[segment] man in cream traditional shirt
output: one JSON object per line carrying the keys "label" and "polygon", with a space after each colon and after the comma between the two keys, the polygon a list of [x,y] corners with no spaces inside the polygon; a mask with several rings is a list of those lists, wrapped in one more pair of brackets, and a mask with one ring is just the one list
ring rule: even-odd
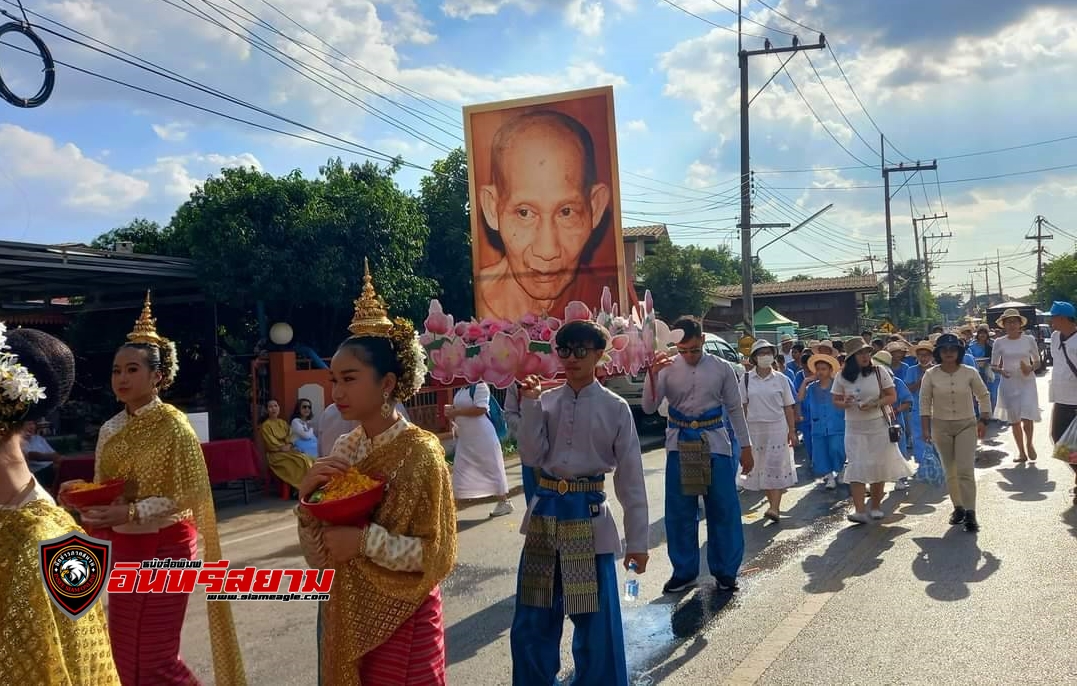
{"label": "man in cream traditional shirt", "polygon": [[670,401],[666,437],[665,523],[668,549],[673,568],[672,578],[662,588],[665,593],[680,593],[695,584],[700,568],[698,536],[697,497],[703,495],[707,526],[708,567],[720,590],[730,592],[737,590],[736,578],[744,556],[744,538],[736,480],[738,463],[733,454],[726,426],[731,427],[740,447],[740,464],[747,475],[753,468],[751,443],[744,415],[740,385],[733,367],[721,359],[703,352],[703,331],[697,319],[683,318],[670,327],[684,331],[676,359],[660,352],[645,380],[642,402],[644,412],[652,414],[665,398]]}
{"label": "man in cream traditional shirt", "polygon": [[539,377],[530,377],[521,384],[520,453],[525,465],[542,469],[537,489],[521,527],[526,537],[520,565],[511,640],[514,686],[555,684],[560,667],[560,641],[566,613],[574,624],[575,683],[629,686],[615,560],[621,552],[620,536],[606,501],[605,475],[613,471],[613,487],[624,513],[625,547],[624,567],[644,574],[648,561],[648,506],[640,446],[631,411],[626,401],[595,381],[595,368],[607,345],[607,332],[592,322],[574,321],[563,325],[556,334],[556,350],[565,372],[566,384],[543,394]]}

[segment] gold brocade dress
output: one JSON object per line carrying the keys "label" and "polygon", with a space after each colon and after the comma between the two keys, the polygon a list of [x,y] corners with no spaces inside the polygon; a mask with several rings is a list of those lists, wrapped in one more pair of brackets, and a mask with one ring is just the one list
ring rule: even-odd
{"label": "gold brocade dress", "polygon": [[282,419],[267,419],[262,425],[261,431],[266,453],[266,461],[276,476],[289,485],[297,488],[313,463],[313,459],[297,449],[288,450],[284,448],[291,440],[291,426]]}
{"label": "gold brocade dress", "polygon": [[77,620],[71,620],[51,601],[42,579],[38,542],[81,531],[70,515],[50,502],[38,499],[14,509],[0,509],[0,548],[4,553],[0,558],[0,682],[41,686],[119,686],[120,682],[113,660],[104,609],[100,602]]}
{"label": "gold brocade dress", "polygon": [[359,465],[364,473],[385,475],[390,479],[388,488],[371,521],[392,536],[406,537],[421,544],[421,572],[393,571],[373,561],[364,553],[342,565],[328,562],[321,541],[322,524],[298,507],[300,538],[309,565],[336,568],[331,598],[322,606],[321,683],[325,686],[354,686],[360,683],[359,676],[363,657],[389,640],[395,632],[419,610],[451,570],[456,558],[456,514],[449,472],[439,438],[402,420],[389,431],[395,435],[385,443],[375,439],[369,451],[360,445],[365,438],[362,426],[337,441],[331,455]]}
{"label": "gold brocade dress", "polygon": [[[203,540],[203,562],[215,562],[222,559],[215,512],[207,469],[200,443],[186,416],[174,407],[158,400],[131,416],[121,413],[102,428],[102,443],[99,442],[96,469],[98,482],[118,477],[126,480],[125,495],[130,502],[155,497],[169,498],[175,505],[175,519],[192,520]],[[207,603],[210,634],[216,683],[225,686],[243,686],[246,682],[242,660],[233,622],[230,602],[214,601]],[[122,419],[117,431],[114,423]]]}

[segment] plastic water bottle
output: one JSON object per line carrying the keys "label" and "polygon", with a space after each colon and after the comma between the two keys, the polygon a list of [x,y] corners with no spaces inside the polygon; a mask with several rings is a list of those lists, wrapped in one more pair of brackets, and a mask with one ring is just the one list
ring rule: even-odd
{"label": "plastic water bottle", "polygon": [[639,581],[636,572],[637,567],[635,561],[629,563],[628,569],[624,586],[624,600],[627,602],[633,602],[638,599],[639,591]]}

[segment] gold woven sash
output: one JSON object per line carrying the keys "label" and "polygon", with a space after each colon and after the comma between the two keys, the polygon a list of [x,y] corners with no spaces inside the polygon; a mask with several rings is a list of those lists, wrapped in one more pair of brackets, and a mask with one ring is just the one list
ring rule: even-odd
{"label": "gold woven sash", "polygon": [[521,603],[528,606],[548,609],[552,607],[556,567],[559,559],[564,602],[563,606],[566,615],[598,612],[598,586],[593,529],[590,519],[559,521],[555,516],[531,516],[521,562]]}
{"label": "gold woven sash", "polygon": [[712,477],[712,470],[710,448],[704,437],[699,440],[691,441],[678,440],[678,445],[682,494],[689,496],[707,495]]}

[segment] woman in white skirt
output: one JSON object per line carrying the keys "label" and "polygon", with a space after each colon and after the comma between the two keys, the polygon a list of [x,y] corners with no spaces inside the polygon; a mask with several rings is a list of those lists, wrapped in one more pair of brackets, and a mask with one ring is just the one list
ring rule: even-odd
{"label": "woman in white skirt", "polygon": [[1035,372],[1039,357],[1038,346],[1032,337],[1022,332],[1028,321],[1015,309],[1006,309],[998,319],[997,326],[1006,330],[1006,336],[995,340],[992,350],[991,368],[1001,376],[994,418],[1010,424],[1019,453],[1014,461],[1020,463],[1038,458],[1033,445],[1033,434],[1034,422],[1039,422],[1041,418]]}
{"label": "woman in white skirt", "polygon": [[444,408],[445,416],[453,422],[456,439],[452,475],[454,498],[458,501],[495,496],[499,501],[489,516],[493,517],[507,515],[513,511],[513,505],[507,500],[508,487],[502,450],[494,424],[487,415],[492,397],[488,386],[484,381],[472,386],[460,388],[454,397],[453,404]]}
{"label": "woman in white skirt", "polygon": [[769,506],[763,517],[775,522],[779,522],[781,500],[785,489],[798,483],[792,448],[796,445],[794,405],[795,401],[788,378],[774,370],[775,347],[764,339],[753,344],[749,357],[753,369],[745,374],[742,384],[745,412],[753,450],[754,467],[748,475],[742,476],[744,490],[765,491]]}
{"label": "woman in white skirt", "polygon": [[[847,516],[849,521],[860,524],[885,517],[881,507],[885,483],[913,476],[914,470],[901,454],[896,442],[890,440],[890,422],[882,409],[896,402],[897,396],[892,376],[872,364],[873,346],[853,338],[841,373],[832,386],[834,403],[845,410],[846,431],[845,444],[847,463],[843,478],[850,486],[855,512]],[[865,509],[866,484],[870,484],[870,512]]]}

